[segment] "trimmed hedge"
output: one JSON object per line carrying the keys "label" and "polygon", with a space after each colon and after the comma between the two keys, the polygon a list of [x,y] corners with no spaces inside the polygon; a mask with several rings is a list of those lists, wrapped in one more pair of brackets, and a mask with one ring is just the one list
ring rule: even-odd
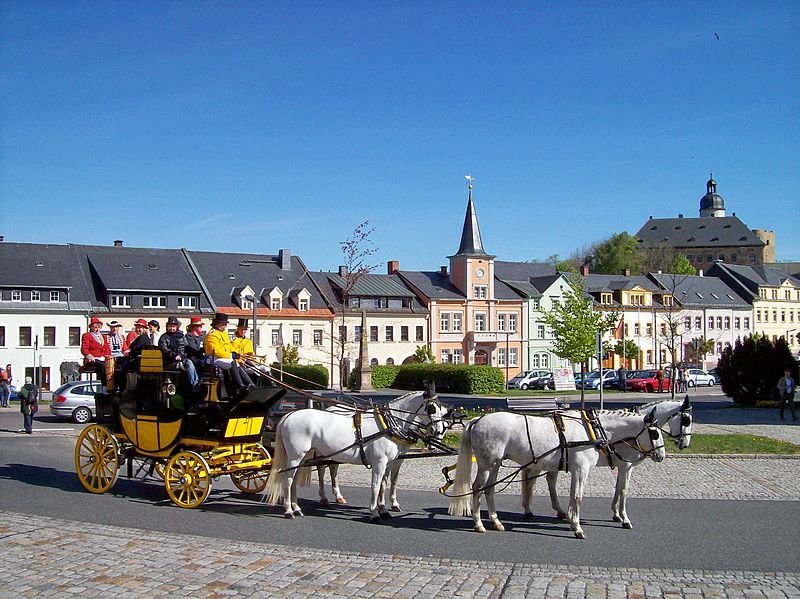
{"label": "trimmed hedge", "polygon": [[[502,392],[505,387],[505,379],[502,370],[488,366],[480,365],[420,363],[395,366],[372,366],[372,384],[375,389],[390,388],[413,390],[424,390],[426,381],[435,381],[437,391],[464,394],[485,394]],[[355,370],[349,378],[348,384],[351,388],[355,386]]]}
{"label": "trimmed hedge", "polygon": [[[329,374],[328,370],[323,366],[319,365],[284,365],[282,369],[284,377],[284,381],[294,386],[302,389],[315,390],[328,389]],[[281,369],[277,363],[273,363],[271,367],[272,377],[279,378]]]}

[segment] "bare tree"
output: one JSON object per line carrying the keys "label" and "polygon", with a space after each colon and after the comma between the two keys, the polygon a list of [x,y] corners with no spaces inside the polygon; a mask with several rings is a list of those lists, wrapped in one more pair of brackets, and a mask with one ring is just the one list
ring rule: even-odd
{"label": "bare tree", "polygon": [[691,285],[686,286],[690,276],[682,274],[659,274],[654,276],[662,290],[661,297],[662,309],[656,313],[657,327],[655,333],[656,339],[661,346],[666,348],[669,356],[671,371],[671,395],[674,399],[675,391],[675,377],[684,345],[684,336],[690,334],[692,326],[686,327],[684,308],[678,297],[679,291],[682,297],[686,297],[691,289]]}

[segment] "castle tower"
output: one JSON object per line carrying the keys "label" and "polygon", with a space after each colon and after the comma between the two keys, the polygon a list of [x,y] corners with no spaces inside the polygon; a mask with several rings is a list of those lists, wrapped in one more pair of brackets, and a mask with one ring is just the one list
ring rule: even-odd
{"label": "castle tower", "polygon": [[707,182],[707,193],[700,199],[700,217],[725,217],[724,199],[717,193],[717,184],[712,174]]}

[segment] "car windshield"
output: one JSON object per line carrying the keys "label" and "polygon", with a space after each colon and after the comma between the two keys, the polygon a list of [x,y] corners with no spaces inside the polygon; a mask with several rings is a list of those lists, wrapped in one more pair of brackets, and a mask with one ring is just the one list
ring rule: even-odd
{"label": "car windshield", "polygon": [[528,372],[524,372],[526,373],[519,374],[514,376],[510,381],[511,382],[520,380],[528,376]]}

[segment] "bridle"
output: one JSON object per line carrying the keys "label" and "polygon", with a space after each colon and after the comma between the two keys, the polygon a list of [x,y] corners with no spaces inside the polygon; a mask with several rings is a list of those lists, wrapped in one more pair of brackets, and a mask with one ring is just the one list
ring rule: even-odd
{"label": "bridle", "polygon": [[[654,455],[665,447],[663,442],[662,429],[657,425],[655,421],[649,422],[645,421],[643,429],[636,435],[617,440],[608,444],[610,451],[614,454],[616,458],[624,462],[633,463]],[[637,451],[640,455],[635,459],[628,459],[621,455],[615,447],[619,444],[623,444]],[[651,442],[652,448],[648,450],[642,446],[639,438],[646,429]],[[662,445],[655,445],[661,436],[662,441]]]}
{"label": "bridle", "polygon": [[675,414],[668,421],[676,415],[680,413],[680,432],[676,435],[672,434],[667,424],[666,428],[660,427],[663,434],[669,437],[675,441],[676,445],[680,446],[686,438],[692,434],[688,431],[691,427],[693,420],[692,409],[690,406],[689,408],[681,410]]}

